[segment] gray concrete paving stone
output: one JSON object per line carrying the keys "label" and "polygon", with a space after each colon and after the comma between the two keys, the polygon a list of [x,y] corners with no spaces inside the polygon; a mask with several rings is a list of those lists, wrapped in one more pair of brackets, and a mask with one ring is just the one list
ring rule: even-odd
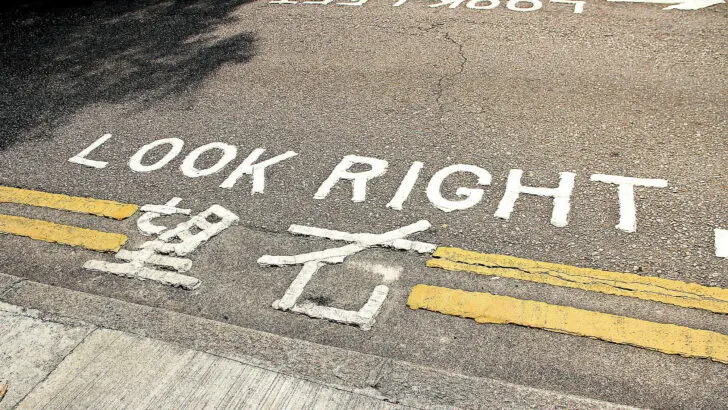
{"label": "gray concrete paving stone", "polygon": [[[159,340],[175,345],[202,351],[255,367],[271,381],[275,380],[274,374],[292,375],[321,385],[352,392],[361,391],[364,396],[381,398],[407,406],[416,407],[500,408],[548,407],[560,408],[626,408],[626,406],[484,378],[442,371],[438,369],[284,337],[211,320],[47,285],[27,281],[14,292],[5,296],[4,300],[20,306],[34,306],[52,317],[85,321],[103,328],[109,328]],[[225,404],[241,403],[250,393],[242,388],[226,398]]]}
{"label": "gray concrete paving stone", "polygon": [[248,408],[252,409],[291,408],[306,400],[309,408],[347,408],[352,401],[360,409],[396,409],[402,406],[384,403],[374,398],[362,398],[353,393],[335,389],[216,356],[177,347],[171,344],[117,331],[101,329],[94,332],[70,355],[58,367],[50,376],[39,385],[18,405],[18,409],[63,408],[82,409],[88,408],[103,409],[189,409],[212,408]]}
{"label": "gray concrete paving stone", "polygon": [[93,326],[76,326],[59,323],[43,321],[35,317],[28,317],[34,312],[24,312],[19,308],[0,302],[0,379],[8,383],[8,391],[0,402],[0,409],[12,409],[39,383],[45,379],[68,354],[74,350],[93,329]]}

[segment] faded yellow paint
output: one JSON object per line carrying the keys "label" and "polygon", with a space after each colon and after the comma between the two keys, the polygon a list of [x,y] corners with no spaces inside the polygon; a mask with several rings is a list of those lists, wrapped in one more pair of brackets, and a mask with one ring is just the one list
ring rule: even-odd
{"label": "faded yellow paint", "polygon": [[28,237],[36,240],[73,246],[77,246],[96,251],[117,252],[128,239],[125,235],[105,232],[64,225],[21,217],[0,214],[0,234],[9,234]]}
{"label": "faded yellow paint", "polygon": [[728,313],[728,289],[704,286],[697,284],[633,274],[613,272],[542,262],[502,255],[477,253],[456,248],[439,247],[433,254],[434,259],[427,260],[427,266],[456,271],[466,271],[486,275],[498,276],[552,285],[579,289],[660,302],[683,307],[702,309],[718,313]]}
{"label": "faded yellow paint", "polygon": [[56,209],[101,216],[115,219],[122,220],[134,214],[138,210],[138,205],[121,203],[113,201],[90,198],[77,197],[9,187],[0,186],[0,202],[22,204]]}
{"label": "faded yellow paint", "polygon": [[480,323],[513,324],[573,335],[595,338],[615,343],[629,345],[689,357],[709,358],[715,361],[728,364],[728,336],[719,333],[669,324],[657,323],[626,317],[510,297],[424,285],[415,285],[408,298],[408,306],[413,309],[424,309],[449,315],[472,319]]}

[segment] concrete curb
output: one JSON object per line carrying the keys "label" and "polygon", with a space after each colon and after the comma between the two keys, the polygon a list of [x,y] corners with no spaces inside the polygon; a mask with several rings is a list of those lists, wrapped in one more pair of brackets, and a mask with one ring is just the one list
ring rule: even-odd
{"label": "concrete curb", "polygon": [[10,275],[0,274],[0,300],[10,304],[41,311],[41,319],[76,324],[79,320],[95,326],[127,332],[168,342],[322,384],[342,390],[367,395],[390,402],[418,408],[521,408],[526,407],[549,408],[628,408],[620,405],[518,385],[491,379],[466,376],[404,362],[285,337],[193,316],[34,282]]}

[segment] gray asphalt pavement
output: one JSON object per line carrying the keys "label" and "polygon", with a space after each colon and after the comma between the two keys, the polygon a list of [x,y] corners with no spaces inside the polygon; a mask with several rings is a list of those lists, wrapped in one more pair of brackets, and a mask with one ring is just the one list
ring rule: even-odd
{"label": "gray asphalt pavement", "polygon": [[[432,226],[406,239],[473,251],[728,288],[728,266],[715,230],[728,229],[727,59],[728,9],[724,3],[697,10],[662,10],[667,5],[586,1],[580,14],[572,3],[513,1],[447,3],[410,1],[394,7],[392,2],[370,0],[363,5],[233,2],[91,4],[18,6],[4,11],[0,31],[0,185],[133,204],[164,204],[176,196],[194,215],[218,203],[240,219],[185,257],[193,264],[185,274],[200,279],[199,289],[187,290],[82,268],[89,259],[113,262],[113,254],[0,234],[0,272],[18,279],[0,277],[0,300],[93,321],[95,305],[50,294],[57,288],[213,321],[467,377],[493,379],[544,390],[639,407],[672,408],[726,408],[728,368],[727,364],[513,325],[494,325],[406,307],[410,290],[418,283],[490,293],[728,334],[726,314],[538,283],[426,267],[430,255],[382,248],[368,249],[320,270],[298,298],[324,306],[357,311],[384,278],[389,292],[370,330],[274,309],[302,268],[261,266],[262,255],[297,255],[345,244],[286,232],[294,224],[347,232],[383,233],[426,219]],[[127,251],[153,239],[141,234],[136,215],[121,221],[3,202],[0,213],[128,235]],[[364,198],[345,174],[326,192],[326,181],[347,155],[386,166],[386,172],[367,181]],[[555,188],[575,174],[568,207],[550,197],[521,193],[509,214],[505,201],[509,175],[519,168],[524,186]],[[148,335],[142,307],[106,315],[98,325]],[[628,196],[616,184],[597,181],[597,174],[665,181],[666,187],[634,186],[635,225],[630,225]],[[230,179],[236,168],[257,148],[265,148],[257,163],[293,150],[296,155]],[[388,207],[414,162],[424,164],[401,210]],[[188,324],[177,316],[167,321],[164,340],[197,350],[194,336],[173,337]],[[112,135],[83,158],[107,163],[103,169],[68,161],[105,134]],[[138,164],[133,158],[144,145],[172,137],[180,140],[151,149]],[[431,181],[440,170],[455,164],[471,165],[449,175],[439,187]],[[431,404],[470,406],[478,401],[433,397]],[[170,227],[186,218],[171,215],[153,223]],[[181,146],[181,153],[162,166],[171,143]],[[209,143],[220,143],[194,160],[189,153]],[[231,342],[221,330],[207,348]],[[366,172],[372,166],[353,163],[349,172]],[[233,159],[218,171],[224,149]],[[552,211],[567,218],[552,224]]]}

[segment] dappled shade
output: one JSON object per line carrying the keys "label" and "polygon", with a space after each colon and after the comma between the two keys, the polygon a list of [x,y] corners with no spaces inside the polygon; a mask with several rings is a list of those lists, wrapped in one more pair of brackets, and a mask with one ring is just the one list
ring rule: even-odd
{"label": "dappled shade", "polygon": [[213,32],[220,26],[234,21],[231,12],[245,1],[154,2],[149,1],[115,2],[67,1],[10,2],[2,6],[0,18],[0,41],[3,46],[0,53],[0,149],[4,149],[21,140],[51,138],[54,128],[64,123],[68,117],[86,106],[98,103],[134,102],[147,104],[195,90],[205,79],[224,63],[245,63],[253,56],[255,39],[252,33],[239,31],[230,36],[220,37]]}

